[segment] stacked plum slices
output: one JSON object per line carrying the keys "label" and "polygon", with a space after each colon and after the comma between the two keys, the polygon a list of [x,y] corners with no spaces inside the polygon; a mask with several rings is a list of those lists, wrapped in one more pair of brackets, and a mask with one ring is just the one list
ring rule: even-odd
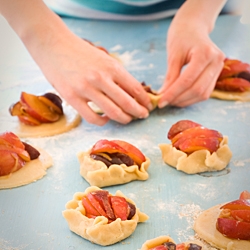
{"label": "stacked plum slices", "polygon": [[127,142],[120,140],[109,140],[103,139],[98,141],[97,141],[90,151],[90,157],[94,159],[94,160],[98,160],[101,161],[108,167],[113,164],[124,164],[127,166],[137,165],[140,167],[142,163],[146,161],[146,158],[142,152],[137,148],[131,144]]}
{"label": "stacked plum slices", "polygon": [[20,101],[12,105],[9,109],[10,114],[13,116],[17,116],[21,122],[27,125],[34,126],[39,125],[43,123],[52,123],[58,121],[63,114],[62,101],[60,97],[53,93],[47,93],[43,95],[38,96],[24,92],[21,93]]}
{"label": "stacked plum slices", "polygon": [[28,144],[21,141],[20,140],[14,133],[10,132],[6,132],[1,134],[0,135],[0,176],[3,176],[8,175],[16,171],[25,166],[26,163],[30,161],[38,158],[40,154],[35,148]]}
{"label": "stacked plum slices", "polygon": [[232,201],[224,205],[220,208],[221,212],[217,220],[216,227],[218,231],[226,237],[239,240],[250,240],[250,192],[246,190],[240,194],[239,200]]}
{"label": "stacked plum slices", "polygon": [[86,214],[85,213],[86,217],[91,218],[95,218],[98,216],[103,216],[107,218],[108,218],[109,223],[116,220],[118,218],[119,218],[123,221],[132,219],[136,212],[136,208],[135,205],[127,201],[124,197],[116,196],[112,196],[108,191],[104,190],[99,190],[88,193],[87,196],[83,196],[82,201],[82,205],[84,206]]}
{"label": "stacked plum slices", "polygon": [[241,60],[230,59],[226,58],[224,62],[224,66],[221,72],[216,84],[215,89],[220,90],[234,92],[242,92],[249,91],[250,89],[250,64],[239,61]]}
{"label": "stacked plum slices", "polygon": [[206,149],[211,153],[216,152],[219,147],[223,137],[221,133],[215,130],[206,128],[199,124],[195,122],[188,120],[181,120],[174,124],[170,129],[168,133],[168,139],[170,139],[172,143],[173,147],[186,153],[190,154],[198,150]]}
{"label": "stacked plum slices", "polygon": [[166,242],[161,245],[155,247],[148,250],[201,250],[202,248],[202,247],[196,244],[192,243],[186,244],[184,243],[176,244],[172,242]]}

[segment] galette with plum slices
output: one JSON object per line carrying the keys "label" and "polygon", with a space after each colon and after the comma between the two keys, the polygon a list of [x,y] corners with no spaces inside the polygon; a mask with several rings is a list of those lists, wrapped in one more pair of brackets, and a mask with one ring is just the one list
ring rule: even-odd
{"label": "galette with plum slices", "polygon": [[211,245],[219,249],[228,250],[250,250],[250,192],[246,190],[240,194],[239,199],[226,203],[217,205],[209,209],[202,212],[197,218],[194,225],[194,229],[199,237],[207,242]]}
{"label": "galette with plum slices", "polygon": [[148,240],[143,244],[140,250],[203,250],[202,245],[201,247],[200,243],[193,241],[182,243],[176,244],[172,238],[168,236],[160,236],[153,239],[149,240]]}
{"label": "galette with plum slices", "polygon": [[84,191],[86,192],[79,192],[74,194],[73,199],[66,204],[66,210],[63,211],[63,216],[68,223],[70,230],[93,243],[105,246],[114,244],[130,236],[135,230],[139,222],[145,222],[149,217],[145,214],[141,212],[134,202],[122,194],[122,192],[118,191],[113,195],[107,191],[94,186],[91,186]]}
{"label": "galette with plum slices", "polygon": [[79,114],[70,106],[64,103],[61,98],[57,95],[53,93],[49,92],[42,95],[36,95],[24,92],[22,92],[19,101],[10,106],[9,111],[12,116],[17,116],[19,121],[13,121],[11,130],[15,132],[19,137],[38,137],[51,136],[59,134],[66,132],[79,125],[81,118]]}
{"label": "galette with plum slices", "polygon": [[190,120],[180,120],[171,126],[167,136],[171,143],[172,144],[160,144],[159,146],[162,153],[162,157],[164,162],[169,165],[188,174],[194,174],[203,172],[218,171],[223,170],[227,166],[231,159],[232,153],[228,145],[228,137],[223,135],[219,132],[215,130],[207,128],[197,123]]}
{"label": "galette with plum slices", "polygon": [[[159,96],[155,90],[154,90],[148,85],[144,82],[141,83],[141,84],[146,92],[147,92],[148,96],[150,97],[151,103],[153,107],[151,111],[152,111],[157,108],[160,97],[160,94]],[[92,102],[88,102],[88,104],[93,111],[98,114],[104,114],[104,113],[97,105]]]}
{"label": "galette with plum slices", "polygon": [[42,178],[46,173],[46,169],[52,166],[52,158],[44,150],[36,148],[27,143],[20,140],[14,133],[10,132],[7,132],[0,134],[0,189],[12,188],[28,184]]}
{"label": "galette with plum slices", "polygon": [[224,62],[224,66],[221,72],[217,81],[213,93],[212,91],[211,97],[221,99],[227,100],[244,101],[250,101],[250,64],[243,62],[239,60],[226,58]]}
{"label": "galette with plum slices", "polygon": [[122,184],[130,182],[134,180],[147,180],[149,176],[147,171],[150,164],[150,160],[135,146],[125,141],[121,140],[111,140],[101,139],[94,144],[92,148],[85,152],[81,152],[77,154],[78,159],[80,163],[80,173],[90,185],[101,187]]}

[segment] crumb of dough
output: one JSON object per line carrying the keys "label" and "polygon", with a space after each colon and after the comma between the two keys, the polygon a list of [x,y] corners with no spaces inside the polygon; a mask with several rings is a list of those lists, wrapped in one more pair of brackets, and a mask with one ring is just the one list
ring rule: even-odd
{"label": "crumb of dough", "polygon": [[36,159],[26,163],[24,167],[23,167],[17,171],[6,176],[1,176],[0,179],[0,189],[5,189],[17,187],[31,183],[36,181],[40,179],[44,176],[46,175],[46,170],[50,167],[52,166],[53,162],[52,158],[47,152],[42,149],[37,149],[40,153],[40,157]]}

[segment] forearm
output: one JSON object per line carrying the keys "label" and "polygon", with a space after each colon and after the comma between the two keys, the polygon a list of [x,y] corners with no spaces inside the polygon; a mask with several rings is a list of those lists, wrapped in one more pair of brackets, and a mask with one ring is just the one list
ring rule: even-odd
{"label": "forearm", "polygon": [[184,24],[187,23],[194,22],[196,27],[198,28],[200,27],[204,31],[208,33],[209,33],[213,30],[215,22],[220,12],[227,1],[228,0],[186,0],[186,1],[179,10],[174,18],[175,23],[176,22],[180,22]]}
{"label": "forearm", "polygon": [[[69,32],[67,28],[60,18],[47,7],[42,0],[0,0],[0,12],[5,18],[13,29],[21,39],[31,53],[35,51],[37,46],[46,46],[44,45],[52,46],[53,43],[56,43],[55,38],[60,39],[58,35],[53,37],[53,34],[64,34]],[[36,46],[31,46],[35,44]]]}

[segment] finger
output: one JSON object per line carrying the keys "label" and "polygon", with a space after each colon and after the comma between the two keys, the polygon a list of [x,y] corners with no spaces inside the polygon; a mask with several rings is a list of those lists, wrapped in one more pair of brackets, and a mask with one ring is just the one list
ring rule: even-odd
{"label": "finger", "polygon": [[100,126],[102,126],[106,124],[109,120],[110,119],[106,116],[101,116],[97,114],[91,109],[87,103],[87,100],[85,100],[82,98],[80,98],[76,95],[75,95],[71,102],[71,106],[77,110],[78,112],[88,123],[93,124]]}
{"label": "finger", "polygon": [[184,63],[182,58],[181,53],[177,53],[173,58],[173,56],[169,56],[168,61],[168,68],[166,76],[164,83],[162,87],[158,92],[158,94],[161,94],[167,90],[176,80],[179,76]]}
{"label": "finger", "polygon": [[194,104],[194,103],[206,100],[210,97],[211,93],[213,90],[220,73],[223,66],[223,62],[219,63],[213,63],[209,64],[207,68],[205,68],[203,72],[194,84],[193,83],[192,89],[186,91],[179,96],[178,101],[179,102],[173,102],[173,105],[177,106],[182,107],[188,106]]}
{"label": "finger", "polygon": [[[133,97],[136,101],[136,103],[134,102],[131,103],[134,109],[136,110],[132,111],[130,105],[129,106],[129,113],[134,114],[136,114],[136,117],[142,117],[146,116],[146,112],[144,108],[148,110],[152,110],[152,105],[149,97],[147,93],[144,89],[141,83],[135,79],[132,75],[123,68],[119,69],[117,74],[115,75],[113,79],[121,89],[123,89],[129,96]],[[125,102],[129,100],[126,97],[126,101]],[[121,105],[124,107],[124,104]]]}
{"label": "finger", "polygon": [[138,104],[139,103],[121,88],[117,85],[114,85],[114,84],[111,80],[106,82],[106,87],[103,91],[107,91],[107,89],[112,89],[112,91],[104,94],[106,95],[98,96],[98,99],[94,99],[96,95],[93,96],[93,100],[95,100],[97,105],[102,108],[106,115],[112,119],[118,121],[122,123],[126,123],[130,122],[133,117],[137,117],[141,119],[144,118],[148,117],[149,114],[147,109],[144,107]]}
{"label": "finger", "polygon": [[206,60],[206,59],[199,56],[200,57],[194,57],[176,80],[162,95],[162,97],[159,103],[159,107],[161,107],[161,105],[164,100],[168,100],[168,102],[172,105],[174,105],[179,102],[180,97],[184,92],[189,91],[192,86],[197,80],[203,71],[207,66],[210,62]]}

